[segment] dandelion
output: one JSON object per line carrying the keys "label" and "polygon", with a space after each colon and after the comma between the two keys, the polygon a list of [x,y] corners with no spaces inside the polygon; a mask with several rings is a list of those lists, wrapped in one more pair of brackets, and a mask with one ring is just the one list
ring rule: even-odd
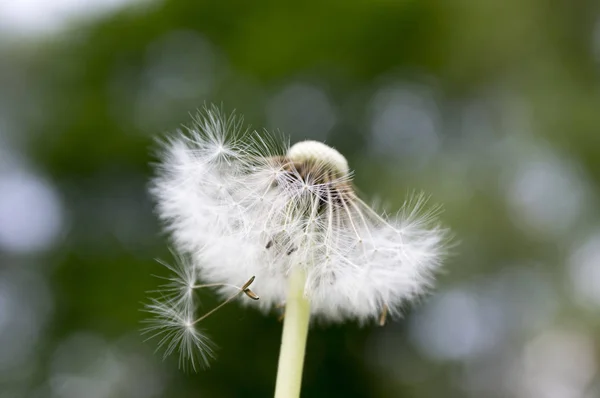
{"label": "dandelion", "polygon": [[[266,312],[285,304],[284,327],[276,391],[276,396],[294,397],[299,395],[305,343],[310,319],[317,318],[331,322],[351,320],[384,324],[388,317],[398,316],[404,304],[418,297],[431,286],[433,273],[439,266],[445,252],[446,230],[436,224],[436,210],[424,212],[425,198],[421,195],[407,201],[398,214],[390,216],[375,211],[358,196],[352,182],[352,173],[346,159],[335,149],[317,141],[302,141],[291,146],[281,138],[244,129],[241,118],[225,116],[216,107],[210,107],[197,117],[192,126],[166,140],[162,146],[161,159],[151,189],[157,203],[157,212],[171,236],[176,249],[192,259],[181,268],[173,269],[176,276],[168,286],[170,308],[192,308],[193,290],[200,278],[229,299],[241,296],[247,286],[236,285],[253,276],[252,294],[260,296],[260,300],[242,300],[244,304],[253,305]],[[158,311],[164,330],[183,326],[170,325],[171,317]],[[193,341],[183,344],[204,349]]]}

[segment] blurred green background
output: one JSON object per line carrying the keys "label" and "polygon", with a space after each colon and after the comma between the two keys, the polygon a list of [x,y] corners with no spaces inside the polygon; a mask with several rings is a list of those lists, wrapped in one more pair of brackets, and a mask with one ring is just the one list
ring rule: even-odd
{"label": "blurred green background", "polygon": [[[323,140],[345,153],[356,172],[356,184],[364,195],[398,209],[409,192],[423,190],[444,207],[443,222],[454,231],[458,245],[433,293],[405,313],[405,318],[382,327],[314,326],[309,336],[304,377],[303,397],[474,397],[591,398],[600,396],[600,6],[597,1],[537,0],[478,1],[472,0],[337,1],[323,2],[148,0],[1,0],[0,5],[0,397],[72,398],[219,397],[269,397],[273,392],[281,328],[276,315],[266,317],[233,304],[206,320],[205,327],[220,348],[211,368],[193,375],[178,371],[176,357],[164,361],[140,335],[141,303],[167,273],[154,259],[172,260],[146,192],[154,137],[190,121],[190,113],[210,102],[241,113],[256,129],[282,130],[294,141],[307,138]],[[218,302],[210,292],[203,292],[206,309]]]}

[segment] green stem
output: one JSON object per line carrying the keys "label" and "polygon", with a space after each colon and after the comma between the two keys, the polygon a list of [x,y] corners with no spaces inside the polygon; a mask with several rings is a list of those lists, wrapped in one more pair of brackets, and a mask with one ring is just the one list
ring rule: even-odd
{"label": "green stem", "polygon": [[275,392],[275,398],[296,398],[300,397],[302,374],[308,330],[310,313],[310,303],[304,295],[304,289],[306,278],[304,271],[299,268],[292,270],[289,280],[289,285],[288,294],[286,302],[284,322],[277,376]]}

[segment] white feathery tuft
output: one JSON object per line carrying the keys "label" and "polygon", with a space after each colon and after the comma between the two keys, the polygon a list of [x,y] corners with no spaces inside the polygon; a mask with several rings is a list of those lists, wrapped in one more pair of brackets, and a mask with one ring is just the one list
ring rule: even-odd
{"label": "white feathery tuft", "polygon": [[194,321],[194,310],[184,301],[179,302],[168,299],[161,300],[153,299],[144,309],[154,317],[145,321],[147,326],[142,330],[142,334],[148,335],[147,341],[155,338],[159,339],[157,350],[164,349],[164,359],[175,352],[179,352],[179,367],[185,369],[189,367],[195,371],[202,367],[208,367],[210,358],[214,358],[214,344],[203,332],[195,327]]}

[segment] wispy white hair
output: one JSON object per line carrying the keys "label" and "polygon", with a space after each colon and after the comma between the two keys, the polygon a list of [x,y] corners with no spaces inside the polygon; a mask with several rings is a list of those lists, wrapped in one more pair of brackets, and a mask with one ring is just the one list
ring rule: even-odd
{"label": "wispy white hair", "polygon": [[[345,158],[336,150],[318,142],[306,141],[290,146],[281,137],[245,130],[240,118],[225,115],[213,106],[197,116],[192,126],[171,136],[163,144],[151,191],[157,202],[157,212],[172,237],[175,248],[192,259],[189,265],[194,270],[181,273],[183,279],[196,275],[205,282],[239,285],[252,276],[256,276],[253,289],[262,299],[251,302],[266,311],[285,302],[288,276],[293,267],[302,267],[306,275],[305,294],[310,300],[312,315],[330,321],[353,319],[361,322],[378,319],[383,310],[395,315],[399,313],[404,303],[421,295],[432,283],[432,278],[445,253],[446,230],[438,226],[435,219],[436,211],[424,212],[425,198],[421,196],[410,199],[394,217],[388,217],[377,213],[357,196],[351,181],[352,176]],[[222,294],[231,295],[233,287],[221,286]]]}

